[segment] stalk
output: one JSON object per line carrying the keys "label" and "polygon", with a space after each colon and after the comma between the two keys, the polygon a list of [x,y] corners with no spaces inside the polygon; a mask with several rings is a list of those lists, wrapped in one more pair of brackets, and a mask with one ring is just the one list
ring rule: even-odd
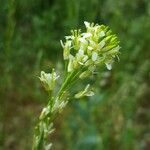
{"label": "stalk", "polygon": [[[49,101],[46,107],[44,107],[40,115],[39,120],[35,128],[34,139],[32,150],[49,150],[53,144],[48,141],[50,134],[54,131],[53,124],[54,120],[63,110],[69,101],[68,99],[71,98],[67,95],[66,97],[65,93],[67,92],[72,96],[76,98],[80,98],[84,96],[91,96],[95,93],[91,89],[88,83],[85,89],[81,90],[75,95],[71,95],[71,92],[72,85],[78,81],[79,78],[82,81],[83,78],[88,78],[96,68],[102,65],[106,65],[107,69],[110,70],[115,57],[118,57],[120,46],[119,48],[118,41],[116,35],[110,35],[111,31],[107,26],[101,25],[96,24],[96,25],[88,23],[89,22],[84,22],[86,27],[86,32],[81,34],[80,30],[75,30],[71,32],[73,34],[70,36],[66,36],[66,41],[64,44],[61,40],[61,44],[64,50],[63,53],[65,64],[65,70],[64,72],[65,76],[64,81],[61,86],[57,94],[55,96],[53,92],[55,87],[55,83],[58,77],[53,68],[52,73],[46,73],[43,71],[41,71],[41,76],[39,77],[45,89],[48,93],[49,97]],[[115,37],[115,42],[114,40]]]}

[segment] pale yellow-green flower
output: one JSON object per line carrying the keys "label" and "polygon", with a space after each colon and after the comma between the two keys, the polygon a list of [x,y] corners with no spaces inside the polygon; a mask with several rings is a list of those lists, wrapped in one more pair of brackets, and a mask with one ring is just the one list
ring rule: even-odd
{"label": "pale yellow-green flower", "polygon": [[81,33],[81,30],[76,30],[72,31],[72,35],[67,36],[65,37],[66,41],[64,43],[61,41],[64,51],[64,60],[68,60],[68,67],[67,71],[70,72],[85,67],[87,68],[91,66],[96,66],[96,67],[102,64],[105,64],[108,70],[111,70],[113,61],[115,57],[118,57],[120,47],[119,44],[118,38],[112,32],[109,28],[105,26],[87,22],[85,21],[84,23],[86,28],[86,32]]}
{"label": "pale yellow-green flower", "polygon": [[[39,122],[36,127],[34,138],[33,150],[39,150],[43,149],[48,150],[51,148],[52,144],[48,142],[49,136],[54,130],[53,127],[53,122],[55,118],[63,109],[67,104],[71,95],[71,86],[75,83],[80,79],[87,78],[91,76],[91,74],[95,72],[96,68],[101,67],[101,65],[105,65],[109,71],[112,69],[112,63],[114,62],[114,58],[118,56],[120,48],[118,39],[116,35],[112,33],[112,32],[109,28],[105,26],[87,22],[84,22],[86,28],[85,32],[81,32],[81,30],[72,30],[70,35],[65,37],[65,42],[60,41],[63,48],[63,56],[65,63],[64,80],[58,91],[55,88],[56,81],[59,77],[53,69],[51,73],[46,73],[43,71],[41,71],[41,76],[39,77],[45,89],[48,93],[49,97],[49,101],[47,105],[43,109],[39,118]],[[93,96],[94,93],[91,88],[89,83],[83,90],[81,89],[76,95],[75,93],[75,98],[81,98],[85,96]]]}
{"label": "pale yellow-green flower", "polygon": [[53,68],[52,73],[46,73],[43,71],[41,71],[41,76],[39,78],[43,85],[45,89],[45,90],[50,91],[54,89],[55,83],[55,82],[59,77],[54,70]]}
{"label": "pale yellow-green flower", "polygon": [[94,94],[95,93],[91,90],[90,85],[89,83],[82,92],[81,90],[79,93],[75,94],[75,98],[80,98],[86,96],[93,96]]}

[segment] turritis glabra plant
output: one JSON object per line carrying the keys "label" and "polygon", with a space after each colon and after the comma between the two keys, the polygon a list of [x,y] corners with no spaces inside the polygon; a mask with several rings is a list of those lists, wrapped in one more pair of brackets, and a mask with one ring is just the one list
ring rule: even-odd
{"label": "turritis glabra plant", "polygon": [[51,149],[52,143],[49,143],[49,138],[50,134],[54,131],[53,124],[54,119],[59,115],[62,111],[69,101],[70,97],[80,98],[86,96],[91,96],[95,94],[91,89],[90,83],[83,90],[73,96],[70,91],[72,85],[77,82],[86,78],[88,79],[97,68],[103,65],[106,65],[107,69],[110,70],[112,69],[112,64],[115,59],[113,58],[118,58],[119,50],[120,48],[118,39],[116,35],[112,33],[112,31],[107,26],[95,24],[94,23],[84,22],[86,29],[86,31],[82,33],[81,30],[72,30],[70,35],[65,37],[65,41],[60,41],[63,49],[63,56],[65,64],[64,79],[58,92],[54,92],[56,82],[59,77],[53,68],[51,73],[46,73],[43,71],[41,71],[41,75],[39,78],[48,94],[48,98],[49,100],[47,106],[43,108],[42,112],[41,112],[37,126],[35,128],[33,147],[33,150],[47,150]]}

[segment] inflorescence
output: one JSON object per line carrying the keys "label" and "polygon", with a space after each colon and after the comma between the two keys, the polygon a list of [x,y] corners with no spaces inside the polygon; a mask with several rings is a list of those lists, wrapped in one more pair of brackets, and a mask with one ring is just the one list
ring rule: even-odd
{"label": "inflorescence", "polygon": [[[65,36],[65,42],[61,41],[61,44],[63,48],[63,56],[65,63],[65,70],[64,74],[66,74],[64,81],[61,86],[57,94],[54,94],[53,91],[55,88],[56,80],[60,77],[56,73],[54,68],[51,73],[46,73],[43,71],[41,71],[40,81],[41,81],[45,89],[49,95],[49,101],[46,107],[43,109],[39,118],[39,122],[35,129],[34,141],[33,146],[33,150],[39,150],[43,149],[47,150],[51,148],[52,144],[48,142],[48,137],[53,131],[53,121],[56,117],[58,113],[60,113],[69,101],[69,96],[66,96],[67,91],[71,95],[70,89],[72,85],[80,79],[87,78],[91,76],[92,72],[102,65],[106,65],[107,69],[110,70],[112,69],[112,63],[114,62],[114,58],[118,57],[120,47],[118,39],[116,35],[111,32],[110,28],[105,26],[87,22],[84,22],[86,29],[86,31],[82,33],[81,30],[72,30],[71,32],[72,34],[68,36]],[[80,98],[84,96],[93,96],[94,94],[90,87],[89,83],[85,88],[73,96],[76,98]]]}

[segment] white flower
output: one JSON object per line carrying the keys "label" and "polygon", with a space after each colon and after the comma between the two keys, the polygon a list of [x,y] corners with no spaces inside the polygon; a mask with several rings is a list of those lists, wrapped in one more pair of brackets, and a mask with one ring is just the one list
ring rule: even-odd
{"label": "white flower", "polygon": [[87,62],[88,56],[83,54],[85,53],[84,52],[81,48],[76,55],[76,57],[74,58],[76,58],[78,63],[82,65],[83,65],[86,60]]}
{"label": "white flower", "polygon": [[45,150],[50,150],[52,146],[52,143],[49,144],[45,146]]}
{"label": "white flower", "polygon": [[76,38],[73,36],[65,36],[66,40],[70,40],[71,38],[71,40]]}
{"label": "white flower", "polygon": [[64,44],[62,40],[60,40],[60,43],[63,48],[64,48]]}
{"label": "white flower", "polygon": [[121,47],[118,45],[118,46],[112,49],[113,50],[117,52],[119,51]]}
{"label": "white flower", "polygon": [[60,77],[54,72],[54,68],[52,71],[52,73],[46,73],[43,71],[41,71],[41,77],[39,77],[40,80],[47,91],[50,91],[54,89],[55,83],[55,81]]}
{"label": "white flower", "polygon": [[69,73],[70,72],[74,69],[73,61],[74,59],[74,56],[70,54],[69,57],[68,69],[67,67]]}
{"label": "white flower", "polygon": [[100,48],[101,50],[105,45],[105,41],[103,40],[98,44]]}
{"label": "white flower", "polygon": [[80,98],[86,96],[93,96],[94,94],[94,92],[90,90],[90,84],[88,84],[83,91],[79,92],[80,93],[75,94],[75,98]]}
{"label": "white flower", "polygon": [[92,52],[92,61],[96,61],[98,56],[98,54],[96,52]]}
{"label": "white flower", "polygon": [[86,28],[90,27],[90,23],[86,21],[84,21],[84,23],[86,27]]}
{"label": "white flower", "polygon": [[54,104],[52,108],[52,112],[61,112],[64,107],[65,107],[68,102],[69,101],[59,100],[57,97],[56,100],[55,99]]}
{"label": "white flower", "polygon": [[99,34],[100,37],[104,37],[105,36],[105,32],[103,31],[102,30]]}
{"label": "white flower", "polygon": [[82,33],[83,38],[88,38],[92,36],[92,34],[90,33]]}
{"label": "white flower", "polygon": [[63,54],[64,60],[70,59],[69,58],[71,46],[71,41],[69,39],[67,42],[66,40],[66,44],[65,42],[63,49],[64,48]]}
{"label": "white flower", "polygon": [[112,64],[110,63],[105,63],[108,70],[111,70],[112,68]]}
{"label": "white flower", "polygon": [[89,46],[88,45],[88,50],[93,50],[93,47]]}
{"label": "white flower", "polygon": [[42,112],[39,118],[42,119],[45,117],[46,117],[46,114],[47,116],[50,112],[50,106],[43,108]]}
{"label": "white flower", "polygon": [[87,45],[88,44],[87,40],[83,37],[79,38],[79,40],[82,44]]}

